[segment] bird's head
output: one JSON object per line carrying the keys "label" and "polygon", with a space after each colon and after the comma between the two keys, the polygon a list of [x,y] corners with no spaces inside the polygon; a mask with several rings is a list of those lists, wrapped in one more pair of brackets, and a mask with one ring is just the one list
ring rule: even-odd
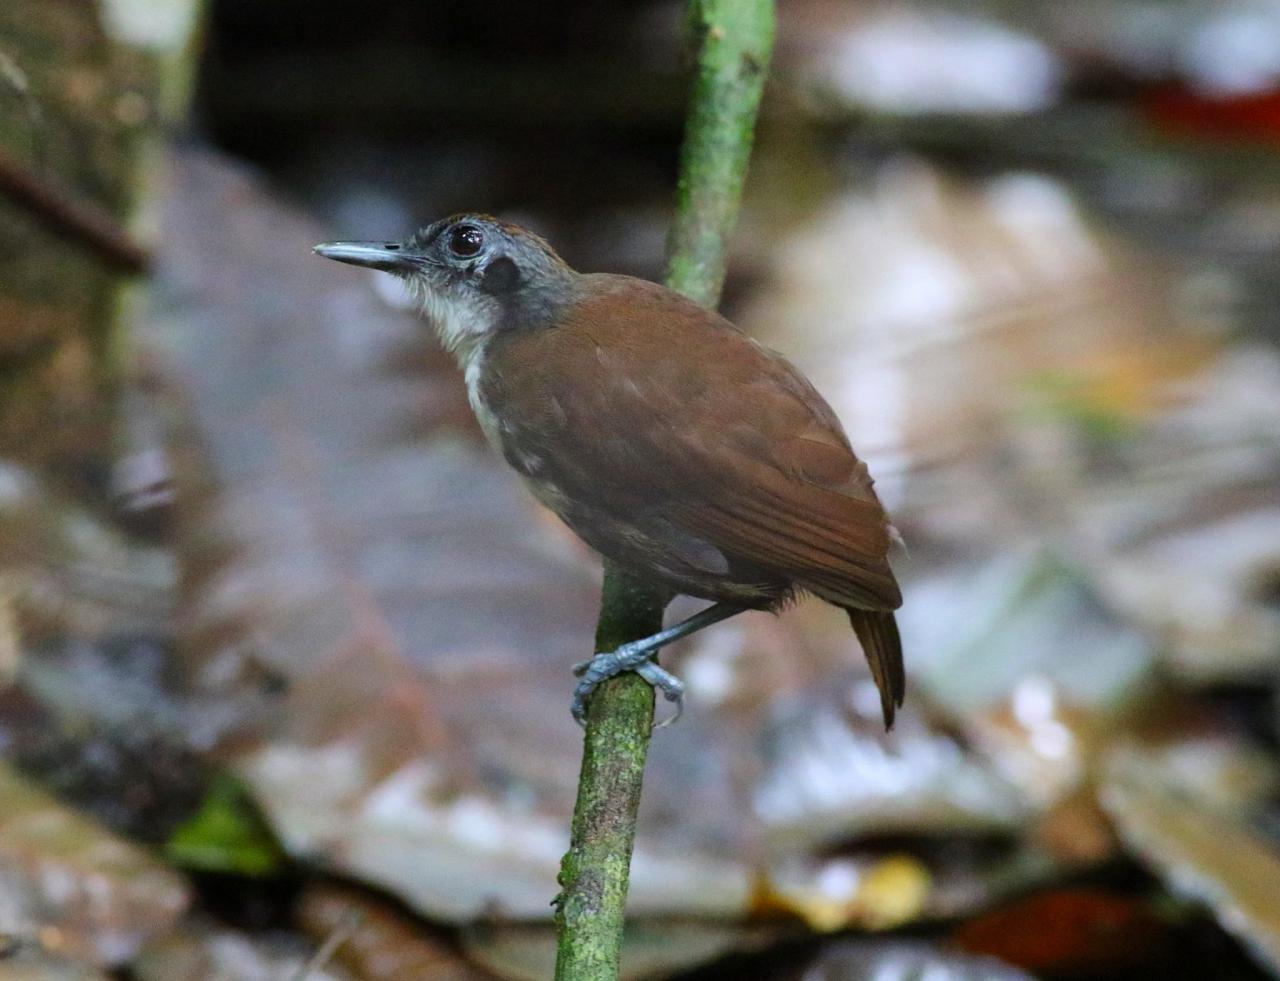
{"label": "bird's head", "polygon": [[435,222],[402,242],[334,242],[316,246],[314,252],[330,259],[389,272],[402,278],[438,331],[445,346],[464,356],[484,337],[500,330],[550,325],[558,312],[573,299],[575,274],[542,238],[525,229],[484,215],[460,214]]}

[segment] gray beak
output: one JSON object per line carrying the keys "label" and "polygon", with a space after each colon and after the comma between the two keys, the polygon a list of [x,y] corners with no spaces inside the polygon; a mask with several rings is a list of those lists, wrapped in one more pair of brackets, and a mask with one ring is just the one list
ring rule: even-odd
{"label": "gray beak", "polygon": [[417,267],[422,261],[421,256],[407,250],[405,244],[390,242],[336,242],[317,245],[313,250],[318,255],[341,262],[391,272],[403,272]]}

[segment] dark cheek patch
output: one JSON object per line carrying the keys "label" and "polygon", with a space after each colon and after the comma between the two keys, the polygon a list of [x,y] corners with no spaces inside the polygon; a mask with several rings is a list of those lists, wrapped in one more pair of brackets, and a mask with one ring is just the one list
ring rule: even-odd
{"label": "dark cheek patch", "polygon": [[481,288],[488,294],[497,296],[509,293],[515,289],[520,284],[520,272],[514,261],[508,257],[499,257],[492,261],[485,270],[481,282]]}

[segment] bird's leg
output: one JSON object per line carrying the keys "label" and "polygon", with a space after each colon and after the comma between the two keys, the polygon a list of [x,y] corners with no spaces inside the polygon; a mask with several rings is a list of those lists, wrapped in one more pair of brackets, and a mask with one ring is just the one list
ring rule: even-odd
{"label": "bird's leg", "polygon": [[664,697],[675,704],[675,714],[660,725],[666,725],[678,719],[683,709],[684,685],[677,677],[659,666],[655,659],[656,652],[662,647],[742,612],[746,608],[726,603],[716,603],[681,622],[643,639],[624,644],[611,652],[602,652],[574,666],[573,673],[581,679],[573,696],[572,713],[579,724],[585,726],[587,702],[595,688],[603,681],[627,671],[634,671],[663,693]]}

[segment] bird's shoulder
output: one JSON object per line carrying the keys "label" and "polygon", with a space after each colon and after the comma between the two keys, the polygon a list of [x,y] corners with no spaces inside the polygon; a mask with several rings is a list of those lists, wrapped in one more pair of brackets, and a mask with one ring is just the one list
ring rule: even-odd
{"label": "bird's shoulder", "polygon": [[487,354],[486,382],[489,395],[528,426],[548,426],[580,432],[625,433],[632,441],[654,441],[656,449],[689,458],[724,458],[726,453],[769,465],[786,474],[874,501],[867,470],[856,458],[837,416],[819,392],[785,357],[750,338],[725,318],[658,284],[626,276],[596,274],[583,276],[578,298],[552,326],[496,337]]}
{"label": "bird's shoulder", "polygon": [[725,319],[658,285],[614,277],[596,281],[553,327],[495,338],[485,378],[514,443],[531,450],[540,462],[541,473],[569,497],[628,515],[640,507],[726,553],[779,573],[834,602],[876,609],[895,608],[901,598],[888,563],[889,525],[865,466],[855,455],[833,410],[802,374],[784,358],[747,337]]}

